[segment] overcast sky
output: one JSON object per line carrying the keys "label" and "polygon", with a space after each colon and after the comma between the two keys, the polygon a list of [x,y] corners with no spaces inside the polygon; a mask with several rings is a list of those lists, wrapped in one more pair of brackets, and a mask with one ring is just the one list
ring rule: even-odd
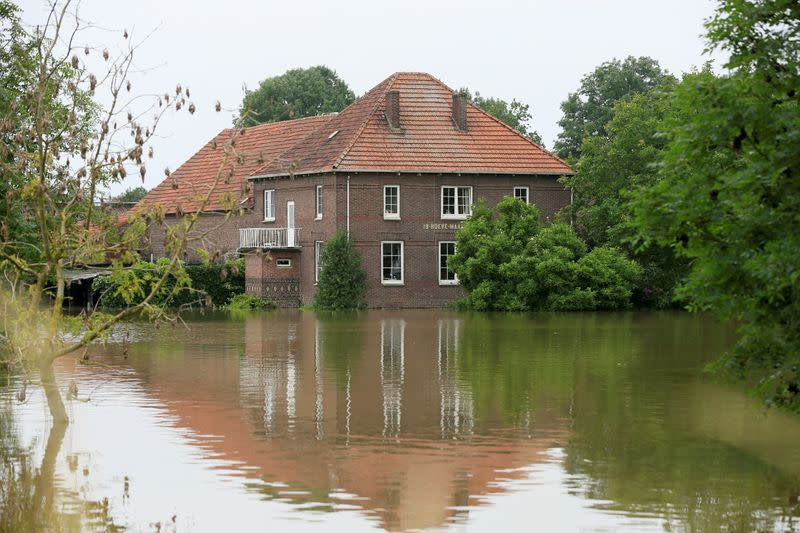
{"label": "overcast sky", "polygon": [[[653,57],[674,74],[704,64],[703,21],[713,13],[713,0],[488,0],[482,1],[416,0],[256,1],[83,0],[80,5],[81,17],[105,28],[130,29],[134,38],[141,39],[153,32],[137,53],[136,64],[144,71],[134,76],[134,87],[146,91],[170,91],[178,82],[190,87],[198,110],[192,118],[183,112],[162,122],[145,186],[151,188],[163,178],[163,167],[175,169],[221,129],[229,126],[242,97],[243,84],[254,89],[262,79],[283,73],[286,69],[324,64],[336,70],[359,96],[396,71],[424,71],[436,76],[452,88],[468,87],[484,95],[519,100],[531,106],[534,128],[540,132],[547,147],[552,147],[559,129],[560,102],[579,85],[581,77],[605,61],[630,55]],[[41,22],[47,6],[41,0],[21,0],[25,23]],[[97,33],[91,38],[109,46],[119,43],[118,33]],[[138,179],[130,178],[115,191],[140,184]],[[227,110],[216,114],[212,108],[218,98]]]}

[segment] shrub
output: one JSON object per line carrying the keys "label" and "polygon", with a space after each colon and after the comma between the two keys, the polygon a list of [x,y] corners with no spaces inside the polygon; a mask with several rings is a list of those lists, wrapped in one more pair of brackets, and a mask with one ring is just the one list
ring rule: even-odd
{"label": "shrub", "polygon": [[271,309],[276,307],[273,301],[268,298],[264,298],[244,293],[240,293],[231,297],[225,307],[229,310],[234,311],[262,310]]}
{"label": "shrub", "polygon": [[[182,265],[168,281],[154,299],[154,304],[167,305],[175,307],[193,304],[215,306],[220,306],[229,301],[231,297],[244,292],[244,262],[240,259],[219,264]],[[160,278],[169,263],[167,259],[160,259],[153,263],[141,261],[131,269],[112,270],[111,275],[95,278],[92,287],[93,292],[99,296],[101,306],[109,308],[121,308],[138,303],[148,294],[153,283]]]}
{"label": "shrub", "polygon": [[315,308],[329,310],[354,309],[365,307],[366,283],[366,273],[362,265],[361,257],[354,248],[345,231],[339,230],[333,238],[327,242],[323,248],[321,256],[322,266],[314,299]]}
{"label": "shrub", "polygon": [[568,224],[558,223],[539,229],[538,212],[535,207],[513,198],[507,198],[498,204],[496,213],[481,204],[476,206],[474,216],[464,224],[457,234],[457,252],[450,260],[450,267],[457,273],[459,280],[468,292],[467,305],[476,310],[498,310],[513,311],[536,310],[569,311],[625,308],[630,306],[632,291],[641,273],[640,266],[617,249],[603,246],[587,252],[587,245]]}

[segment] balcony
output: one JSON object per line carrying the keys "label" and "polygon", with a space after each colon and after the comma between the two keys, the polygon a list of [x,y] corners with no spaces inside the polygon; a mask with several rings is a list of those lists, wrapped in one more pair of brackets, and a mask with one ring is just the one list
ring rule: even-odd
{"label": "balcony", "polygon": [[239,230],[240,238],[240,242],[239,249],[265,249],[298,248],[300,245],[298,228],[244,228]]}

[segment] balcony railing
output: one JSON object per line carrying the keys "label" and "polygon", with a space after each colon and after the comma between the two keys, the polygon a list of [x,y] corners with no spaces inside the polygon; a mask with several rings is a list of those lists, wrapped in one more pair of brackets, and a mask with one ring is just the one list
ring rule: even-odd
{"label": "balcony railing", "polygon": [[239,230],[240,236],[240,249],[250,249],[259,248],[263,249],[286,248],[292,248],[299,247],[299,228],[294,228],[290,229],[286,228],[243,228]]}

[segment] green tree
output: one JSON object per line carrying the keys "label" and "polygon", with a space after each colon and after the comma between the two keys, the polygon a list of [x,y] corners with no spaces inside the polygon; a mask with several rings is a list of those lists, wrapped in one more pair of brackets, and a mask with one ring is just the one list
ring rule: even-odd
{"label": "green tree", "polygon": [[[630,193],[640,188],[652,185],[659,180],[658,163],[667,144],[665,120],[678,112],[671,100],[677,81],[668,75],[659,87],[617,102],[613,109],[613,118],[607,123],[605,136],[584,137],[575,175],[565,178],[564,182],[573,194],[573,203],[565,209],[578,232],[591,247],[608,245],[622,249],[642,265],[644,272],[636,291],[635,305],[650,307],[664,307],[673,305],[674,289],[687,273],[686,259],[677,258],[670,248],[662,246],[640,250],[633,244],[634,231],[631,225]],[[687,76],[683,83],[694,83],[699,77],[712,75],[706,72]]]}
{"label": "green tree", "polygon": [[[9,70],[0,71],[3,133],[0,148],[0,175],[15,181],[4,196],[7,210],[28,233],[13,233],[5,223],[0,248],[0,358],[4,365],[38,370],[54,425],[53,435],[62,435],[67,416],[52,364],[60,357],[87,348],[90,343],[104,339],[115,324],[137,313],[156,320],[174,318],[153,301],[172,278],[175,293],[189,283],[179,260],[190,241],[200,213],[230,165],[237,160],[234,132],[223,148],[225,156],[212,185],[198,199],[198,212],[183,216],[167,229],[165,243],[170,257],[162,273],[147,282],[130,271],[141,239],[152,224],[163,224],[165,214],[156,209],[130,218],[126,227],[120,227],[115,217],[99,206],[99,192],[120,181],[134,168],[143,179],[146,171],[145,163],[159,120],[172,110],[195,111],[188,94],[179,84],[173,93],[151,99],[150,106],[131,94],[132,83],[128,77],[136,47],[126,30],[122,35],[119,55],[78,43],[85,26],[69,0],[52,3],[45,23],[30,31],[15,25],[16,11],[8,3],[0,4],[0,16],[16,30],[2,36],[12,40],[2,51]],[[116,313],[95,312],[76,316],[65,313],[69,271],[103,263],[111,263],[112,280],[126,292],[142,294],[140,302]],[[239,200],[231,198],[231,209]],[[94,99],[101,90],[105,96]]]}
{"label": "green tree", "polygon": [[635,203],[636,222],[643,237],[649,242],[675,246],[677,252],[691,260],[692,268],[682,293],[692,301],[692,310],[709,309],[740,324],[740,340],[736,348],[717,362],[714,368],[737,378],[757,380],[756,390],[768,404],[800,410],[800,231],[800,157],[800,5],[789,0],[766,1],[722,0],[715,16],[707,24],[710,47],[729,53],[728,72],[722,77],[705,77],[678,87],[674,103],[682,108],[681,118],[669,123],[670,143],[662,160],[662,180],[640,194]]}
{"label": "green tree", "polygon": [[517,199],[507,197],[498,204],[495,211],[480,203],[473,209],[473,215],[457,233],[456,254],[450,258],[450,266],[456,273],[460,283],[469,293],[467,303],[469,307],[478,310],[506,310],[510,311],[541,310],[565,311],[570,310],[617,309],[629,307],[633,287],[641,273],[640,266],[614,247],[599,247],[587,253],[587,246],[569,225],[559,223],[538,229],[538,209]]}
{"label": "green tree", "polygon": [[324,245],[321,256],[322,267],[320,273],[314,300],[315,308],[326,310],[357,309],[365,307],[366,283],[366,272],[363,267],[361,258],[344,230],[339,230],[334,237]]}
{"label": "green tree", "polygon": [[137,202],[143,198],[147,193],[147,189],[141,186],[138,186],[133,188],[127,188],[124,192],[117,196],[112,199],[116,202],[120,202],[129,203]]}
{"label": "green tree", "polygon": [[288,70],[284,74],[263,80],[255,90],[246,92],[235,122],[238,126],[246,127],[269,122],[275,122],[341,111],[355,101],[355,95],[345,82],[339,78],[335,71],[325,66],[315,66],[305,69],[300,68]]}
{"label": "green tree", "polygon": [[533,129],[531,124],[532,116],[529,105],[513,99],[510,103],[502,99],[490,97],[483,97],[480,93],[476,91],[474,97],[468,88],[462,88],[458,92],[465,96],[484,111],[490,115],[496,118],[536,143],[543,146],[542,139],[538,132]]}
{"label": "green tree", "polygon": [[563,116],[559,122],[561,129],[554,146],[559,156],[570,161],[575,161],[580,156],[581,146],[586,136],[606,136],[605,126],[611,119],[614,106],[618,101],[628,98],[634,94],[646,92],[660,85],[667,74],[654,59],[647,57],[628,57],[622,61],[616,59],[603,63],[592,72],[583,77],[578,91],[569,94],[567,98],[561,105]]}

